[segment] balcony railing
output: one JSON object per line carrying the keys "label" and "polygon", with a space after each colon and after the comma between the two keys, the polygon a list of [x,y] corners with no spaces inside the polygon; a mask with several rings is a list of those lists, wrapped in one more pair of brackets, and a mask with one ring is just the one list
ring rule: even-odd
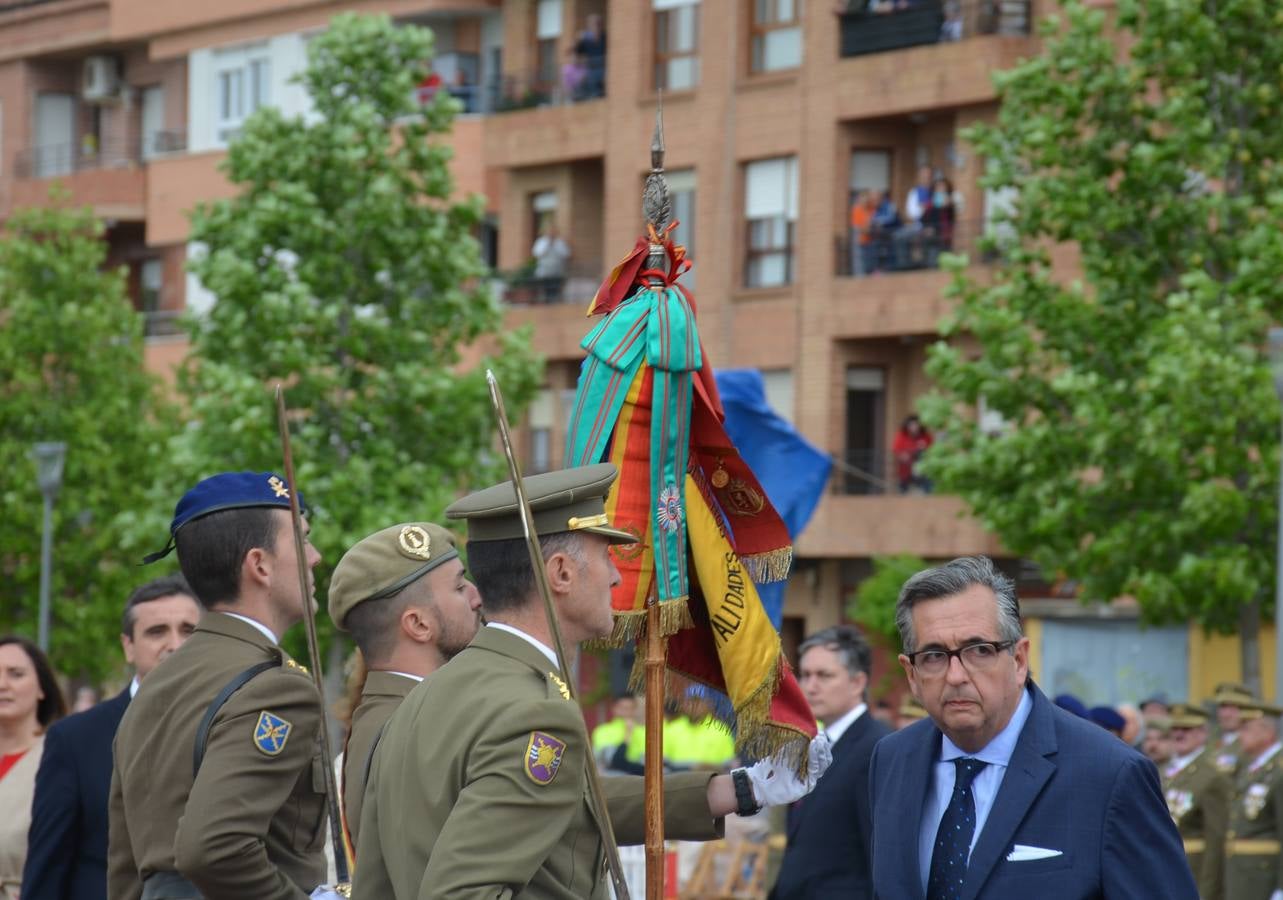
{"label": "balcony railing", "polygon": [[928,224],[917,226],[903,224],[891,229],[873,227],[866,230],[848,228],[844,234],[834,237],[836,273],[839,277],[864,277],[881,274],[938,269],[940,256],[945,253],[967,253],[972,262],[992,263],[1000,256],[983,238],[996,238],[996,227],[981,220],[968,219],[953,223],[951,227],[942,228]]}
{"label": "balcony railing", "polygon": [[588,101],[605,97],[605,78],[587,77],[567,81],[563,77],[552,78],[531,73],[523,75],[509,75],[489,83],[486,88],[484,100],[484,112],[501,112],[554,105],[562,105]]}
{"label": "balcony railing", "polygon": [[839,14],[840,54],[844,58],[889,51],[927,44],[956,41],[980,35],[1028,35],[1030,31],[1030,0],[848,0],[845,10]]}
{"label": "balcony railing", "polygon": [[495,284],[501,299],[510,305],[545,305],[566,303],[587,304],[593,297],[603,278],[601,263],[571,263],[563,276],[548,278],[536,277],[530,267],[509,273],[496,273]]}
{"label": "balcony railing", "polygon": [[846,450],[843,454],[833,456],[834,465],[830,479],[831,493],[845,495],[877,495],[893,493],[897,490],[893,475],[889,470],[890,452],[866,448]]}
{"label": "balcony railing", "polygon": [[63,177],[80,171],[131,167],[153,157],[186,149],[186,131],[158,131],[100,143],[92,140],[35,146],[19,152],[15,157],[14,174],[19,179]]}
{"label": "balcony railing", "polygon": [[142,313],[144,320],[144,333],[146,337],[153,337],[170,336],[183,334],[182,319],[184,312],[180,310],[153,310]]}

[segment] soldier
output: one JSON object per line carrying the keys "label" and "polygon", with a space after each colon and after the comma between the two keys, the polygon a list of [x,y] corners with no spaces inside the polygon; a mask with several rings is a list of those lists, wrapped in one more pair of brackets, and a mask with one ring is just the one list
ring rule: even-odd
{"label": "soldier", "polygon": [[330,617],[338,628],[351,633],[365,660],[368,671],[360,701],[354,711],[344,754],[342,786],[343,814],[351,843],[356,846],[362,798],[373,752],[386,721],[413,687],[471,643],[480,623],[480,596],[466,576],[452,533],[434,523],[420,522],[390,526],[361,540],[342,557],[334,571],[328,597]]}
{"label": "soldier", "polygon": [[1142,751],[1158,768],[1165,787],[1166,781],[1166,766],[1170,761],[1172,753],[1170,734],[1171,721],[1167,715],[1152,715],[1145,718],[1145,732],[1142,744]]}
{"label": "soldier", "polygon": [[1243,705],[1253,703],[1252,691],[1244,685],[1237,683],[1223,682],[1216,686],[1212,701],[1216,706],[1217,726],[1217,734],[1215,742],[1217,767],[1223,772],[1233,777],[1241,761],[1237,734],[1242,720],[1240,710]]}
{"label": "soldier", "polygon": [[[154,562],[176,546],[180,565],[204,612],[192,637],[151,673],[125,713],[116,737],[110,803],[108,894],[113,900],[223,900],[300,900],[325,879],[326,800],[319,737],[322,702],[309,674],[278,646],[279,636],[314,610],[311,583],[302,595],[286,483],[271,473],[219,473],[195,485],[176,505],[168,547],[146,559]],[[304,562],[309,570],[320,561],[319,553],[307,542]]]}
{"label": "soldier", "polygon": [[1227,864],[1227,900],[1280,900],[1283,896],[1283,857],[1279,840],[1283,835],[1283,763],[1280,759],[1278,724],[1281,711],[1278,707],[1259,702],[1240,705],[1241,721],[1239,736],[1241,755],[1230,819],[1230,829],[1226,846]]}
{"label": "soldier", "polygon": [[[390,719],[376,752],[364,801],[353,896],[359,900],[507,897],[517,894],[560,900],[607,897],[603,846],[586,793],[586,766],[591,764],[584,720],[560,675],[511,483],[504,483],[459,500],[446,514],[469,521],[468,557],[488,624],[456,659],[414,689]],[[609,526],[603,500],[617,472],[610,463],[534,475],[524,482],[543,549],[545,572],[567,647],[612,633],[610,593],[620,576],[610,557],[611,544],[634,543],[636,537]],[[724,815],[794,801],[812,788],[831,758],[825,737],[812,741],[805,783],[774,759],[729,775],[691,772],[664,777],[665,832],[674,839],[707,839],[722,834]],[[620,776],[603,779],[610,817],[623,843],[639,843],[644,835],[642,777]]]}
{"label": "soldier", "polygon": [[1218,770],[1207,747],[1208,715],[1204,709],[1187,704],[1173,704],[1170,709],[1170,739],[1173,755],[1164,772],[1164,787],[1168,808],[1182,838],[1187,859],[1203,900],[1219,900],[1223,895],[1224,850],[1231,791],[1229,778]]}

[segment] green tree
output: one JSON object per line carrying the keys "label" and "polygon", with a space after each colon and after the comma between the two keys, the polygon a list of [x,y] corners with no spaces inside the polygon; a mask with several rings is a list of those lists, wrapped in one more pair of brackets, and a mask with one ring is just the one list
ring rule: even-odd
{"label": "green tree", "polygon": [[[1002,107],[995,123],[972,129],[966,136],[989,164],[987,185],[1018,199],[989,249],[1002,259],[990,273],[958,269],[951,290],[959,305],[944,334],[972,336],[934,346],[928,369],[940,387],[923,409],[942,434],[926,464],[943,489],[960,494],[1009,549],[1078,584],[1084,601],[1134,595],[1149,622],[1193,621],[1244,636],[1244,678],[1258,679],[1256,636],[1261,614],[1272,606],[1279,418],[1264,349],[1267,326],[1283,317],[1283,129],[1279,73],[1283,68],[1283,9],[1265,0],[1118,0],[1116,25],[1079,0],[1067,0],[1043,28],[1044,53],[997,77]],[[1010,424],[987,432],[968,411],[982,401]]]}
{"label": "green tree", "polygon": [[312,104],[307,116],[287,117],[268,107],[255,112],[230,148],[223,170],[239,190],[235,198],[202,206],[193,215],[192,239],[204,246],[191,268],[218,300],[192,324],[193,354],[178,379],[193,419],[174,452],[181,484],[226,469],[281,469],[272,386],[282,382],[294,417],[292,439],[300,488],[312,509],[313,538],[330,568],[358,538],[400,519],[437,519],[459,490],[498,477],[494,420],[484,379],[485,366],[496,370],[513,414],[528,400],[540,374],[526,333],[501,333],[502,309],[489,289],[474,230],[483,211],[479,198],[454,201],[449,149],[433,137],[448,131],[458,103],[442,92],[421,108],[413,94],[431,59],[432,35],[423,28],[395,26],[387,17],[344,14],[309,44],[307,69],[299,76]]}
{"label": "green tree", "polygon": [[143,324],[126,294],[124,270],[105,270],[106,248],[102,226],[88,210],[67,208],[64,196],[55,192],[48,207],[17,211],[7,222],[0,240],[0,496],[5,513],[0,518],[0,630],[36,634],[43,506],[30,449],[35,441],[63,441],[68,445],[62,487],[54,509],[51,657],[63,673],[100,678],[119,670],[123,662],[115,644],[123,604],[130,591],[149,576],[139,572],[138,560],[149,548],[135,542],[129,517],[147,514],[146,493],[164,461],[163,448],[173,424],[171,412],[160,403],[157,382],[143,368]]}
{"label": "green tree", "polygon": [[929,566],[924,560],[914,555],[902,555],[873,557],[873,573],[859,585],[846,610],[848,618],[860,625],[870,637],[880,640],[888,649],[898,650],[901,645],[895,618],[895,609],[900,590],[909,577]]}

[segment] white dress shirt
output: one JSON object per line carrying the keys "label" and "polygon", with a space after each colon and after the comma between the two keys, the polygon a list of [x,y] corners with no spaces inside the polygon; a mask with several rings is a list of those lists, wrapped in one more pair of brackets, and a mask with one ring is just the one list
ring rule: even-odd
{"label": "white dress shirt", "polygon": [[398,675],[412,680],[416,682],[422,682],[425,678],[422,676],[416,675],[400,671],[392,670],[383,670],[390,674]]}
{"label": "white dress shirt", "polygon": [[136,673],[131,680],[129,687],[130,696],[131,700],[136,694],[139,688],[140,683]]}
{"label": "white dress shirt", "polygon": [[503,623],[495,622],[487,622],[486,627],[496,628],[519,637],[538,649],[547,658],[554,667],[554,671],[559,671],[556,655],[554,650],[535,638],[519,629]]}
{"label": "white dress shirt", "polygon": [[279,641],[272,631],[264,625],[256,620],[243,615],[231,612],[224,612],[224,614],[242,621],[250,625],[267,637],[274,645],[278,645]]}
{"label": "white dress shirt", "polygon": [[823,728],[830,740],[830,744],[835,744],[850,727],[867,711],[866,703],[860,703],[837,720],[830,726]]}
{"label": "white dress shirt", "polygon": [[946,736],[942,736],[941,754],[934,766],[921,821],[919,841],[919,857],[921,881],[924,892],[927,886],[933,850],[939,824],[952,796],[956,775],[955,759],[966,757],[975,758],[988,764],[973,778],[972,791],[976,817],[969,853],[973,850],[991,811],[1014,749],[1032,708],[1029,691],[1025,688],[1015,711],[1007,725],[981,750],[973,754],[965,753]]}

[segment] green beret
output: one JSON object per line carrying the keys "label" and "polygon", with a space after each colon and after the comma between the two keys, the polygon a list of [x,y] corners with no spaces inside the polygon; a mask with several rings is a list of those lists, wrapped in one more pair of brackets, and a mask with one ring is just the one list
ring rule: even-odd
{"label": "green beret", "polygon": [[345,553],[336,567],[330,585],[328,600],[330,618],[339,629],[346,630],[345,619],[352,609],[364,602],[390,597],[435,568],[458,556],[453,533],[433,523],[419,522],[398,524],[381,530],[364,538]]}
{"label": "green beret", "polygon": [[[545,535],[571,531],[582,531],[601,535],[614,544],[637,543],[638,537],[628,532],[611,527],[605,511],[605,496],[618,474],[612,463],[599,464],[556,470],[523,478],[523,486],[532,511],[536,534]],[[446,509],[446,517],[467,520],[469,542],[482,542],[524,538],[515,489],[511,482],[507,481],[461,498]]]}
{"label": "green beret", "polygon": [[1208,723],[1209,713],[1202,707],[1186,703],[1176,703],[1169,707],[1168,723],[1170,728],[1192,728],[1204,726]]}

